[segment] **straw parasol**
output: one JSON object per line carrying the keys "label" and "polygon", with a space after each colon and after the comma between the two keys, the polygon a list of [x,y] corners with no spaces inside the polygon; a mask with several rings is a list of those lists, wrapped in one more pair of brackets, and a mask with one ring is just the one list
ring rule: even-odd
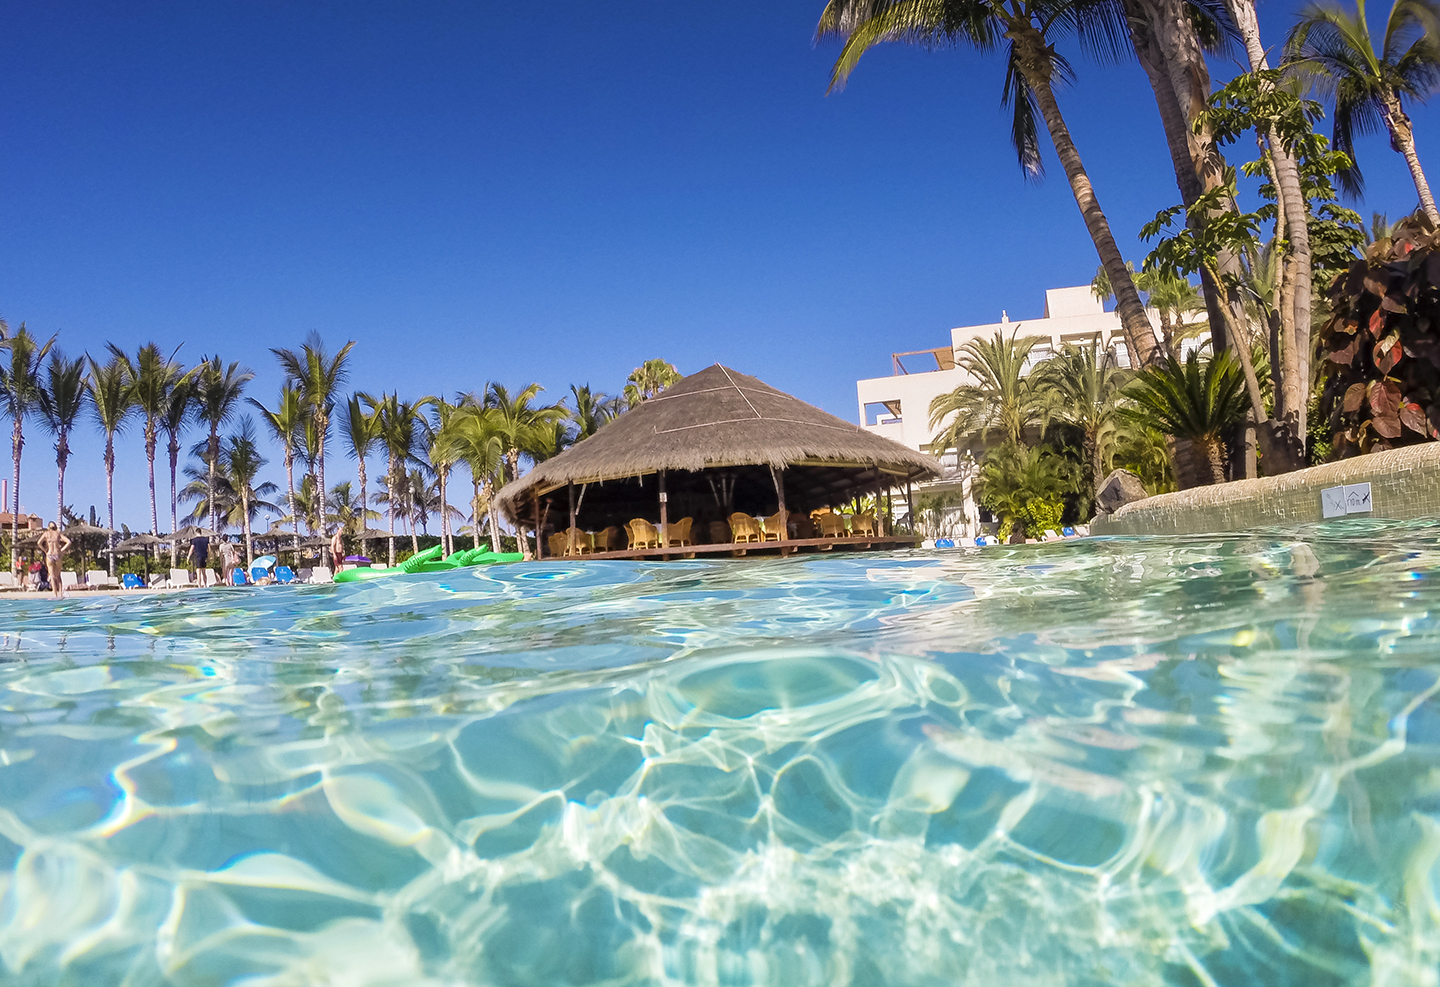
{"label": "straw parasol", "polygon": [[875,491],[941,475],[943,466],[935,459],[823,411],[752,377],[718,364],[690,376],[603,426],[594,434],[501,489],[497,504],[514,519],[529,522],[538,500],[568,489],[573,505],[575,489],[586,487],[591,521],[615,523],[638,505],[660,504],[663,519],[667,479],[669,498],[696,505],[712,497],[716,513],[734,509],[768,513],[777,505],[810,509],[842,503],[861,491]]}
{"label": "straw parasol", "polygon": [[155,546],[166,543],[164,539],[149,533],[141,533],[132,536],[118,543],[115,547],[116,551],[125,554],[140,552],[145,554],[145,574],[147,581],[150,574],[149,563],[151,559],[151,549]]}
{"label": "straw parasol", "polygon": [[173,541],[187,541],[201,537],[213,538],[221,537],[221,533],[212,529],[200,526],[190,525],[178,530],[166,540]]}

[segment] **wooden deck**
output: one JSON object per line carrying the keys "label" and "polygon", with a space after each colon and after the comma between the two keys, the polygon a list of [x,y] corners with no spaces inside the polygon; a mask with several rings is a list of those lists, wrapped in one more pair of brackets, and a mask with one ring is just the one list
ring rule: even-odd
{"label": "wooden deck", "polygon": [[758,543],[725,543],[611,551],[571,556],[545,556],[546,560],[556,558],[615,560],[650,558],[694,557],[704,555],[726,555],[743,556],[762,552],[769,553],[778,551],[781,556],[789,555],[805,549],[828,551],[838,548],[866,550],[876,548],[914,548],[921,540],[919,536],[903,535],[855,536],[835,538],[796,539]]}

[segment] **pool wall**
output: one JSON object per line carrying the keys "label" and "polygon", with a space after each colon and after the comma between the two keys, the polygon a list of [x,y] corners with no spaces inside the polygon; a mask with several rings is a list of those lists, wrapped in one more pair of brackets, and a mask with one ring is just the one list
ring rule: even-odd
{"label": "pool wall", "polygon": [[1370,484],[1370,510],[1363,513],[1369,517],[1406,520],[1440,516],[1440,442],[1431,442],[1325,464],[1279,476],[1238,481],[1159,495],[1126,505],[1113,514],[1096,516],[1090,527],[1093,535],[1199,534],[1240,530],[1264,526],[1318,522],[1325,519],[1321,492],[1343,485]]}

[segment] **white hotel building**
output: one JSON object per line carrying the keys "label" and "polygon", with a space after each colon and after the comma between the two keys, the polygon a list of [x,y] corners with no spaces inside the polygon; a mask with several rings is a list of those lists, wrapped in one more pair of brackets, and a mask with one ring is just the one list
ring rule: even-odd
{"label": "white hotel building", "polygon": [[[947,468],[946,476],[915,493],[944,492],[963,495],[963,510],[952,510],[942,533],[955,537],[973,537],[977,530],[978,510],[970,491],[970,481],[984,445],[960,450],[935,450],[930,445],[939,428],[930,424],[929,409],[931,401],[963,384],[978,382],[956,364],[956,354],[973,338],[992,338],[996,334],[1045,337],[1031,351],[1029,366],[1042,362],[1068,343],[1087,344],[1095,341],[1114,351],[1121,366],[1130,365],[1119,317],[1095,298],[1089,285],[1048,289],[1042,318],[1011,321],[1003,311],[999,322],[951,329],[949,343],[940,347],[892,354],[892,375],[856,381],[860,423],[869,430],[915,449],[936,455]],[[1151,320],[1159,333],[1157,313],[1150,311]],[[903,513],[903,498],[894,504]]]}

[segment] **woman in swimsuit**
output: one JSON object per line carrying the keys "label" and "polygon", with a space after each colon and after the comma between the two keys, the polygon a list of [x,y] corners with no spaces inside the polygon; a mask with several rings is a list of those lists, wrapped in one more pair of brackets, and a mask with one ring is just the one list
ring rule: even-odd
{"label": "woman in swimsuit", "polygon": [[56,523],[52,521],[37,541],[37,545],[45,554],[46,563],[52,588],[57,599],[63,599],[65,594],[61,575],[63,554],[71,544],[71,540],[59,531]]}

